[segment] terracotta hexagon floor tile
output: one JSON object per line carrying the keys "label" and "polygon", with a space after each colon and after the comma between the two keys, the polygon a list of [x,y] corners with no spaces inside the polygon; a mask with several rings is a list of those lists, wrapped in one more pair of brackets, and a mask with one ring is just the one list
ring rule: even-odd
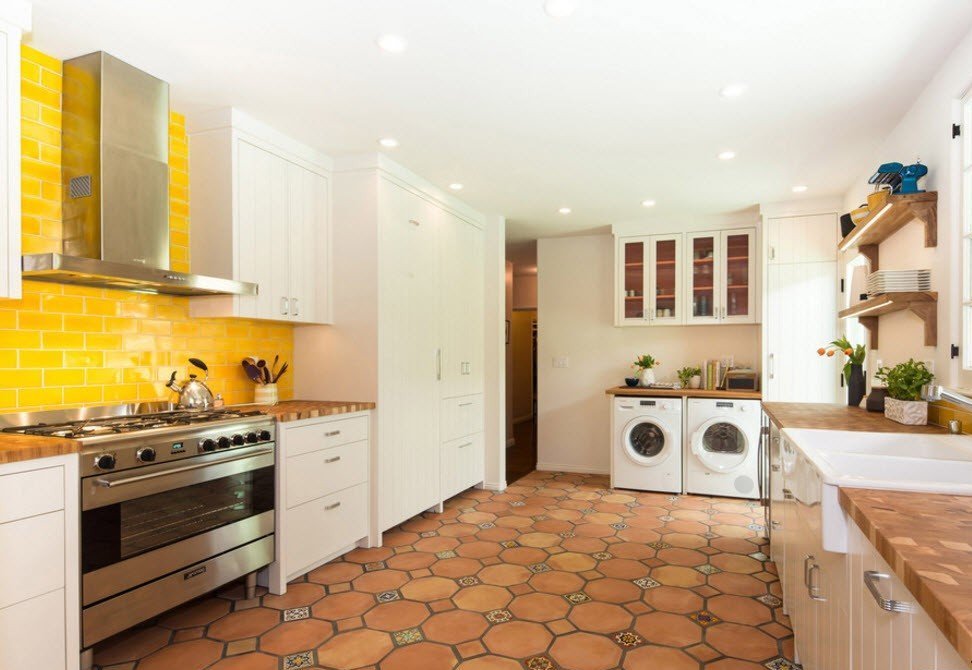
{"label": "terracotta hexagon floor tile", "polygon": [[548,556],[548,553],[542,549],[531,547],[513,547],[515,548],[505,549],[499,554],[500,559],[505,563],[509,564],[524,565],[530,565],[544,562]]}
{"label": "terracotta hexagon floor tile", "polygon": [[633,668],[655,668],[667,670],[698,670],[699,665],[697,660],[682,651],[670,648],[653,646],[644,646],[637,649],[629,651],[626,656],[626,666]]}
{"label": "terracotta hexagon floor tile", "polygon": [[445,537],[462,537],[475,535],[479,529],[475,524],[459,523],[443,526],[439,531],[439,535]]}
{"label": "terracotta hexagon floor tile", "polygon": [[147,670],[171,670],[175,668],[182,670],[200,670],[216,662],[222,654],[223,645],[212,640],[200,639],[167,646],[141,660],[138,665]]}
{"label": "terracotta hexagon floor tile", "polygon": [[772,613],[769,607],[752,598],[722,594],[709,599],[707,603],[707,609],[717,616],[726,621],[755,626],[772,621]]}
{"label": "terracotta hexagon floor tile", "polygon": [[688,588],[705,584],[705,575],[691,568],[679,566],[671,566],[665,565],[652,569],[651,578],[665,585],[683,588]]}
{"label": "terracotta hexagon floor tile", "polygon": [[[657,557],[665,562],[666,564],[693,567],[699,566],[708,563],[708,557],[704,554],[696,550],[676,547],[674,545],[670,548],[661,550],[657,552]],[[671,543],[667,535],[665,541]]]}
{"label": "terracotta hexagon floor tile", "polygon": [[170,611],[159,620],[159,625],[169,628],[187,628],[206,625],[229,613],[231,608],[231,602],[221,599],[209,598],[196,601]]}
{"label": "terracotta hexagon floor tile", "polygon": [[554,637],[542,624],[523,621],[513,621],[492,626],[483,637],[484,644],[492,653],[514,658],[519,658],[544,652]]}
{"label": "terracotta hexagon floor tile", "polygon": [[597,571],[606,576],[620,579],[631,580],[643,577],[648,576],[650,569],[638,560],[623,558],[612,558],[600,562],[597,567]]}
{"label": "terracotta hexagon floor tile", "polygon": [[521,664],[514,660],[493,655],[488,655],[465,661],[458,666],[457,670],[522,670]]}
{"label": "terracotta hexagon floor tile", "polygon": [[625,630],[630,627],[633,617],[628,611],[617,605],[599,602],[586,602],[572,608],[568,618],[578,629],[590,632],[603,633],[610,633]]}
{"label": "terracotta hexagon floor tile", "polygon": [[478,561],[471,558],[454,557],[435,561],[430,568],[432,574],[439,576],[450,578],[455,578],[474,575],[482,568],[482,564]]}
{"label": "terracotta hexagon floor tile", "polygon": [[393,647],[391,636],[385,633],[363,629],[338,634],[323,644],[317,651],[318,660],[322,665],[340,670],[351,670],[381,661]]}
{"label": "terracotta hexagon floor tile", "polygon": [[756,596],[763,595],[767,590],[766,585],[762,582],[749,575],[738,574],[731,572],[723,572],[712,575],[708,578],[708,584],[722,593],[745,596]]}
{"label": "terracotta hexagon floor tile", "polygon": [[460,588],[454,580],[446,577],[430,576],[412,580],[405,584],[400,589],[403,597],[424,602],[428,602],[451,597]]}
{"label": "terracotta hexagon floor tile", "polygon": [[376,605],[376,598],[371,594],[356,592],[346,592],[327,596],[312,607],[312,616],[323,619],[333,621],[359,616]]}
{"label": "terracotta hexagon floor tile", "polygon": [[711,557],[710,562],[713,565],[724,571],[743,574],[754,574],[762,571],[762,563],[748,556],[743,556],[735,554],[719,554]]}
{"label": "terracotta hexagon floor tile", "polygon": [[622,541],[611,546],[610,552],[615,558],[624,559],[640,560],[652,557],[656,554],[655,550],[643,543]]}
{"label": "terracotta hexagon floor tile", "polygon": [[[610,638],[585,632],[577,632],[555,638],[550,650],[550,655],[564,670],[608,670],[617,666],[621,656],[621,650]],[[641,667],[635,665],[631,668]]]}
{"label": "terracotta hexagon floor tile", "polygon": [[719,652],[704,644],[698,644],[685,649],[686,652],[704,663],[712,660],[721,656]]}
{"label": "terracotta hexagon floor tile", "polygon": [[312,571],[307,575],[308,581],[327,585],[351,581],[355,578],[363,573],[363,566],[354,563],[337,562],[324,565]]}
{"label": "terracotta hexagon floor tile", "polygon": [[725,655],[752,661],[765,661],[777,656],[777,647],[776,640],[758,629],[733,623],[724,622],[709,628],[706,632],[706,643]]}
{"label": "terracotta hexagon floor tile", "polygon": [[642,599],[649,605],[658,610],[681,614],[687,614],[702,609],[704,605],[704,599],[691,591],[674,587],[663,586],[645,591]]}
{"label": "terracotta hexagon floor tile", "polygon": [[506,587],[527,582],[533,574],[528,568],[520,565],[500,564],[495,565],[484,568],[477,575],[483,583]]}
{"label": "terracotta hexagon floor tile", "polygon": [[357,548],[344,555],[343,559],[347,562],[364,564],[372,562],[383,561],[392,556],[394,552],[392,548],[385,546],[380,547],[364,548]]}
{"label": "terracotta hexagon floor tile", "polygon": [[251,637],[261,635],[275,626],[282,620],[282,613],[277,610],[254,608],[231,613],[211,624],[208,630],[207,636],[213,639],[227,641]]}
{"label": "terracotta hexagon floor tile", "polygon": [[613,535],[617,531],[609,525],[605,524],[589,523],[584,523],[581,525],[576,526],[574,531],[577,536],[586,537],[604,538]]}
{"label": "terracotta hexagon floor tile", "polygon": [[268,595],[263,598],[262,605],[266,607],[284,610],[311,605],[325,596],[325,589],[316,583],[308,583],[289,584],[286,595]]}
{"label": "terracotta hexagon floor tile", "polygon": [[218,662],[214,665],[210,666],[211,670],[277,670],[279,663],[279,659],[275,656],[262,653],[249,653],[239,656],[226,658]]}
{"label": "terracotta hexagon floor tile", "polygon": [[365,613],[363,618],[366,626],[369,628],[387,632],[391,632],[407,628],[413,628],[418,626],[431,615],[425,605],[421,603],[407,600],[399,600],[381,604]]}
{"label": "terracotta hexagon floor tile", "polygon": [[563,595],[581,590],[585,583],[583,579],[572,573],[553,570],[539,573],[530,578],[529,583],[533,588],[540,592]]}
{"label": "terracotta hexagon floor tile", "polygon": [[729,658],[725,658],[706,665],[706,670],[766,670],[765,665],[742,660]]}
{"label": "terracotta hexagon floor tile", "polygon": [[638,616],[633,627],[648,643],[677,647],[683,647],[701,642],[702,638],[702,629],[686,616],[664,612],[654,612]]}
{"label": "terracotta hexagon floor tile", "polygon": [[427,642],[420,642],[395,649],[380,663],[381,670],[453,670],[458,659],[450,647],[435,643]]}
{"label": "terracotta hexagon floor tile", "polygon": [[[515,597],[509,604],[508,609],[519,619],[540,622],[547,622],[566,617],[570,609],[569,603],[562,597],[546,593],[530,593]],[[639,594],[641,590],[636,588]]]}
{"label": "terracotta hexagon floor tile", "polygon": [[461,589],[453,596],[453,600],[460,609],[482,612],[505,608],[513,596],[506,588],[490,585],[478,585]]}
{"label": "terracotta hexagon floor tile", "polygon": [[100,665],[111,665],[142,658],[162,648],[169,642],[172,632],[164,628],[154,626],[146,628],[141,628],[128,631],[114,637],[104,643],[98,648],[95,660]]}
{"label": "terracotta hexagon floor tile", "polygon": [[552,569],[578,573],[593,569],[597,566],[597,561],[588,555],[575,552],[566,552],[550,557],[546,562]]}
{"label": "terracotta hexagon floor tile", "polygon": [[354,579],[352,583],[356,590],[373,593],[377,593],[390,590],[398,589],[409,580],[408,574],[398,570],[384,569],[366,573]]}
{"label": "terracotta hexagon floor tile", "polygon": [[315,619],[305,619],[284,623],[271,630],[260,638],[259,647],[261,651],[282,656],[315,648],[322,644],[334,634],[330,623]]}
{"label": "terracotta hexagon floor tile", "polygon": [[414,551],[395,555],[386,560],[386,564],[389,568],[393,569],[406,571],[429,567],[434,564],[437,560],[434,554],[429,552]]}
{"label": "terracotta hexagon floor tile", "polygon": [[619,604],[639,600],[642,596],[643,590],[632,582],[628,580],[611,578],[602,578],[590,582],[585,586],[585,591],[593,600]]}
{"label": "terracotta hexagon floor tile", "polygon": [[459,539],[448,537],[424,537],[414,544],[415,551],[420,551],[432,553],[456,549],[460,544]]}
{"label": "terracotta hexagon floor tile", "polygon": [[[478,540],[473,542],[464,543],[455,550],[458,555],[466,558],[479,559],[500,554],[504,547],[498,543],[503,540],[491,541]],[[479,534],[481,538],[486,532],[485,530]]]}
{"label": "terracotta hexagon floor tile", "polygon": [[477,639],[482,635],[489,625],[482,614],[464,610],[453,610],[432,615],[422,626],[423,633],[428,640],[454,645]]}

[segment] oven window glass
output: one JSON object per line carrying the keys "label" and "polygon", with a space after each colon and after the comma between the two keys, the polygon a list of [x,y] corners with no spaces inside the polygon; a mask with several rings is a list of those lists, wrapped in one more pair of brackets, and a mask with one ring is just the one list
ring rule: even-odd
{"label": "oven window glass", "polygon": [[717,423],[708,428],[704,433],[702,440],[702,446],[707,452],[727,454],[744,454],[746,444],[744,435],[740,429],[731,423]]}
{"label": "oven window glass", "polygon": [[82,570],[86,573],[138,555],[247,518],[274,509],[274,468],[270,466],[109,505],[82,512]]}

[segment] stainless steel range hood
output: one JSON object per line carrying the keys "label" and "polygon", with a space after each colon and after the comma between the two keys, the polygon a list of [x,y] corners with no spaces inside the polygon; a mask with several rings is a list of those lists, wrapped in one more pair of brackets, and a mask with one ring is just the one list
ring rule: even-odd
{"label": "stainless steel range hood", "polygon": [[97,52],[63,62],[63,132],[62,137],[63,229],[62,253],[29,254],[21,259],[25,279],[178,295],[257,294],[256,284],[169,270],[169,184],[168,147],[169,99],[168,84],[104,52]]}

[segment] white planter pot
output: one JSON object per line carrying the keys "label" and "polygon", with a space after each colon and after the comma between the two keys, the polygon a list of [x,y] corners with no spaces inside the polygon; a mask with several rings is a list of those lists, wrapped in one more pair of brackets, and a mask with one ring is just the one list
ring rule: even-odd
{"label": "white planter pot", "polygon": [[928,421],[928,402],[924,401],[905,401],[897,400],[889,397],[885,399],[885,416],[889,419],[905,425],[926,425]]}
{"label": "white planter pot", "polygon": [[701,376],[697,375],[690,378],[689,384],[689,388],[694,389],[699,389],[701,386]]}
{"label": "white planter pot", "polygon": [[274,383],[272,384],[258,385],[255,387],[254,402],[257,404],[262,404],[273,405],[278,403],[279,399],[278,386]]}
{"label": "white planter pot", "polygon": [[653,368],[645,368],[641,370],[639,377],[640,379],[640,384],[642,387],[646,387],[650,386],[655,383],[656,380]]}

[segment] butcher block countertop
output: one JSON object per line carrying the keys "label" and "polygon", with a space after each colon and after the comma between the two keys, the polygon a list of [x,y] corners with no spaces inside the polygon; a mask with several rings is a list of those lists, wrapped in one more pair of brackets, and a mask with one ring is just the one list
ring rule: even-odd
{"label": "butcher block countertop", "polygon": [[65,455],[77,453],[80,448],[80,443],[70,439],[6,433],[1,433],[0,438],[0,464],[11,463],[48,457]]}
{"label": "butcher block countertop", "polygon": [[914,596],[917,601],[963,658],[968,662],[972,657],[972,521],[972,496],[960,496],[901,491],[839,488],[840,504]]}
{"label": "butcher block countertop", "polygon": [[258,408],[265,414],[274,416],[278,421],[285,422],[364,411],[373,409],[377,406],[373,402],[292,400],[281,402],[275,405],[263,405]]}
{"label": "butcher block countertop", "polygon": [[605,393],[609,395],[633,397],[678,397],[701,398],[732,399],[761,399],[761,393],[752,391],[740,390],[729,391],[719,390],[690,389],[686,388],[678,389],[652,388],[619,386],[607,389]]}
{"label": "butcher block countertop", "polygon": [[869,432],[922,433],[946,433],[945,429],[935,425],[919,426],[909,426],[898,423],[884,417],[883,413],[868,411],[862,408],[839,404],[764,402],[763,409],[773,423],[782,428],[801,428]]}

